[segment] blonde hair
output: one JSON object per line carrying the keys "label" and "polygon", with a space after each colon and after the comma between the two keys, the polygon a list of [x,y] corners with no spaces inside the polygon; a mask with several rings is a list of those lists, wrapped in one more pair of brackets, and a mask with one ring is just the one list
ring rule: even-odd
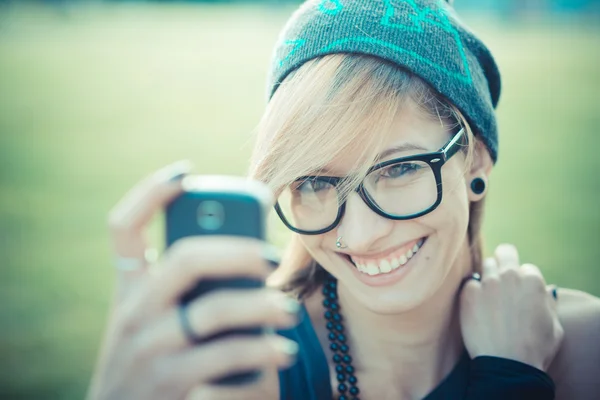
{"label": "blonde hair", "polygon": [[[336,158],[348,152],[359,154],[349,173],[349,177],[340,189],[344,197],[364,178],[370,166],[377,162],[378,151],[392,133],[391,124],[398,111],[411,100],[426,116],[439,121],[449,132],[461,125],[466,131],[467,143],[465,150],[468,169],[473,156],[475,140],[468,124],[461,112],[452,104],[432,89],[425,81],[408,71],[378,58],[354,54],[335,54],[321,57],[307,62],[287,77],[274,94],[259,124],[256,143],[248,175],[266,183],[276,193],[299,177],[318,173]],[[284,290],[293,292],[300,298],[308,295],[323,282],[324,272],[314,261],[302,244],[297,233],[293,235],[277,273],[275,282]],[[482,205],[473,203],[470,208],[469,235],[473,265],[479,265],[481,258],[481,242],[479,230],[481,223]]]}

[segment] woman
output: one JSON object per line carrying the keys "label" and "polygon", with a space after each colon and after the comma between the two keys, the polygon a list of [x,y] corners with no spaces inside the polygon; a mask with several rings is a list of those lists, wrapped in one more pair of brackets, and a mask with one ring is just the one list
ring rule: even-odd
{"label": "woman", "polygon": [[[515,247],[500,245],[492,258],[483,260],[480,230],[489,174],[497,157],[497,136],[494,110],[500,94],[500,76],[489,50],[459,22],[449,4],[432,0],[380,1],[339,0],[306,2],[289,21],[276,52],[270,80],[270,102],[262,119],[250,174],[270,185],[277,195],[276,213],[295,234],[279,269],[269,282],[300,299],[301,307],[277,290],[227,291],[206,295],[181,313],[177,299],[198,279],[239,275],[266,277],[269,273],[262,244],[231,238],[199,238],[184,240],[169,250],[155,274],[148,274],[142,262],[146,248],[141,231],[152,215],[182,190],[176,178],[187,171],[177,164],[150,177],[128,194],[110,215],[116,251],[122,268],[120,295],[91,392],[90,398],[312,399],[505,398],[586,399],[596,396],[600,351],[595,341],[600,330],[600,299],[568,289],[548,290],[538,268],[529,264],[521,266]],[[225,328],[257,324],[279,327],[283,336],[237,337],[191,347],[189,335],[204,337]],[[234,388],[209,383],[223,374],[251,369],[266,371],[256,384]],[[477,272],[482,280],[469,279]]]}

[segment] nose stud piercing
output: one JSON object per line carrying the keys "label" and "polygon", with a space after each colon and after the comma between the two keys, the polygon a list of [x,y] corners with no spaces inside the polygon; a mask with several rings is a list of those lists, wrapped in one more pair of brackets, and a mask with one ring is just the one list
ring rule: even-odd
{"label": "nose stud piercing", "polygon": [[342,243],[342,236],[340,236],[339,238],[338,236],[336,243],[336,247],[340,249],[344,249],[348,247],[346,245]]}
{"label": "nose stud piercing", "polygon": [[478,178],[473,179],[471,183],[471,189],[473,193],[477,195],[481,194],[485,191],[486,187],[486,185],[485,181],[481,178],[477,177]]}

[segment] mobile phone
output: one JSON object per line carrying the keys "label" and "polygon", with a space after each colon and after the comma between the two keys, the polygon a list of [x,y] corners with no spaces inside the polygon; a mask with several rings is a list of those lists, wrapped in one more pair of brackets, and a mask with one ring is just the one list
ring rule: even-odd
{"label": "mobile phone", "polygon": [[[178,240],[189,236],[221,235],[231,235],[265,240],[267,214],[272,205],[272,194],[269,188],[263,183],[240,177],[226,176],[198,176],[186,176],[182,182],[183,192],[168,205],[165,212],[166,246],[170,246]],[[185,304],[210,291],[226,288],[261,288],[265,282],[248,278],[233,278],[218,280],[201,280],[188,292],[183,295],[180,301]],[[230,375],[216,381],[217,384],[241,384],[251,382],[259,376],[258,370],[246,373]],[[235,334],[259,335],[264,332],[264,327],[252,327],[248,328],[221,332],[202,340],[204,342]]]}

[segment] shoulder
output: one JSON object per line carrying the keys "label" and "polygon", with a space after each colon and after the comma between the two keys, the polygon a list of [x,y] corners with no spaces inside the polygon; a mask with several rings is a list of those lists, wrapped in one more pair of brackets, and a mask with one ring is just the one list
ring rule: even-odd
{"label": "shoulder", "polygon": [[556,399],[592,399],[600,390],[600,382],[598,378],[600,374],[600,299],[587,293],[575,290],[559,288],[558,293],[558,315],[564,330],[564,338],[560,348],[548,372],[555,382],[557,391]]}

